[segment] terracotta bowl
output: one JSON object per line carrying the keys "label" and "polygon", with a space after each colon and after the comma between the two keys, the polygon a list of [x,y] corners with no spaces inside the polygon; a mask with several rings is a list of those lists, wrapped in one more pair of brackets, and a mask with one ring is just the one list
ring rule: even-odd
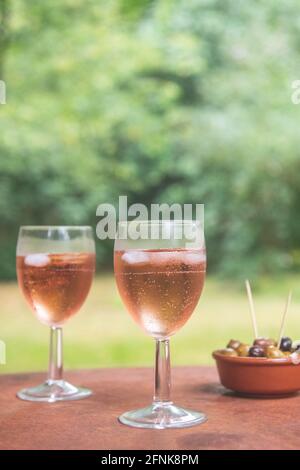
{"label": "terracotta bowl", "polygon": [[214,350],[213,355],[216,362],[220,380],[223,386],[238,393],[250,396],[281,396],[293,394],[300,390],[300,365],[294,365],[289,358],[276,359],[237,357],[226,356]]}

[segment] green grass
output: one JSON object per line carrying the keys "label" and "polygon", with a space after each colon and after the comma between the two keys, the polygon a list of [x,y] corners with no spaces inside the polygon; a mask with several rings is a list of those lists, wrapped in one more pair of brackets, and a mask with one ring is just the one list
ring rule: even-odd
{"label": "green grass", "polygon": [[[153,365],[153,341],[143,333],[126,312],[116,290],[113,276],[107,275],[96,278],[88,299],[79,314],[70,320],[64,330],[65,342],[64,346],[65,368],[72,368]],[[225,346],[229,339],[233,337],[247,342],[252,340],[251,324],[247,301],[243,286],[209,278],[206,283],[205,289],[197,308],[192,317],[182,330],[172,340],[172,363],[177,365],[192,364],[212,364],[211,354],[212,350]],[[43,370],[47,368],[48,354],[48,329],[37,321],[25,302],[15,283],[2,283],[0,287],[1,308],[0,313],[0,339],[5,340],[7,351],[7,364],[0,366],[1,373],[21,371]],[[295,339],[300,339],[300,278],[295,276],[273,279],[261,279],[255,286],[255,299],[260,335],[276,337],[288,289],[293,288],[293,300],[287,321],[286,332]]]}

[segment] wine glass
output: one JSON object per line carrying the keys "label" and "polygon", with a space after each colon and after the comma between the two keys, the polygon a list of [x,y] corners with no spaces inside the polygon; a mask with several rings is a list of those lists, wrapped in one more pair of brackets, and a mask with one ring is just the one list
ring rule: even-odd
{"label": "wine glass", "polygon": [[95,244],[91,227],[85,226],[24,226],[20,228],[17,246],[17,275],[19,285],[29,305],[40,322],[50,327],[50,351],[48,377],[46,381],[40,385],[19,391],[16,395],[23,400],[49,402],[80,399],[92,395],[89,389],[75,387],[63,379],[63,372],[62,327],[66,321],[80,309],[86,298],[91,286],[95,270]]}
{"label": "wine glass", "polygon": [[170,396],[170,361],[169,338],[185,324],[195,309],[203,288],[206,269],[206,255],[203,229],[199,221],[178,221],[145,221],[119,222],[114,249],[114,267],[116,281],[121,298],[133,318],[146,333],[156,340],[155,382],[153,402],[149,407],[124,413],[119,419],[122,423],[133,427],[162,429],[167,428],[181,428],[203,423],[207,417],[201,412],[184,409],[174,405]]}

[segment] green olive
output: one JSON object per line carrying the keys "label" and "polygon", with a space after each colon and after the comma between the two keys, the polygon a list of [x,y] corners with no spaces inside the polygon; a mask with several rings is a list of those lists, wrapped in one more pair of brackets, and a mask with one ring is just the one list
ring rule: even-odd
{"label": "green olive", "polygon": [[241,344],[241,342],[237,340],[231,339],[227,345],[226,348],[228,348],[232,349],[237,350]]}
{"label": "green olive", "polygon": [[239,347],[238,347],[236,351],[238,355],[238,356],[243,357],[247,357],[249,354],[250,346],[247,344],[241,343]]}
{"label": "green olive", "polygon": [[291,353],[290,351],[286,351],[284,352],[283,353],[285,357],[290,357]]}
{"label": "green olive", "polygon": [[285,355],[282,351],[277,348],[273,346],[269,346],[266,351],[267,358],[271,358],[273,359],[280,358],[284,358],[285,356]]}
{"label": "green olive", "polygon": [[232,348],[224,348],[226,349],[222,349],[218,351],[221,354],[227,356],[233,356],[231,357],[235,356],[236,357],[238,355],[236,351]]}

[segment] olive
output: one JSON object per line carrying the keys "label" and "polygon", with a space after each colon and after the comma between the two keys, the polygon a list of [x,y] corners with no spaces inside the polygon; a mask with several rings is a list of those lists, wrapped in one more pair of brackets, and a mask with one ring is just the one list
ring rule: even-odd
{"label": "olive", "polygon": [[241,343],[239,347],[236,350],[238,356],[243,357],[247,357],[249,354],[250,346],[247,344],[245,344]]}
{"label": "olive", "polygon": [[287,337],[283,337],[281,340],[280,345],[280,349],[283,351],[291,351],[292,347],[292,342],[291,338]]}
{"label": "olive", "polygon": [[265,355],[265,349],[263,347],[259,346],[252,346],[249,350],[249,356],[252,357],[264,357]]}
{"label": "olive", "polygon": [[298,350],[300,351],[300,341],[298,340],[296,341],[294,341],[292,345],[292,349],[295,351],[299,351]]}
{"label": "olive", "polygon": [[290,351],[286,351],[284,352],[283,353],[285,357],[290,357],[291,353]]}
{"label": "olive", "polygon": [[238,355],[236,351],[234,349],[230,348],[224,348],[226,349],[222,349],[218,351],[221,354],[227,356],[236,356]]}
{"label": "olive", "polygon": [[231,339],[227,345],[226,347],[229,348],[236,350],[238,349],[241,343],[237,340]]}
{"label": "olive", "polygon": [[292,363],[296,365],[300,364],[300,354],[297,352],[293,352],[290,356]]}
{"label": "olive", "polygon": [[268,338],[261,338],[263,337],[255,339],[255,340],[253,344],[255,346],[260,346],[264,348],[267,348],[269,346],[274,346],[276,345],[276,341],[272,339]]}
{"label": "olive", "polygon": [[285,353],[284,353],[279,349],[273,346],[271,346],[267,348],[266,354],[268,358],[273,358],[271,359],[279,358],[283,358],[285,357]]}

